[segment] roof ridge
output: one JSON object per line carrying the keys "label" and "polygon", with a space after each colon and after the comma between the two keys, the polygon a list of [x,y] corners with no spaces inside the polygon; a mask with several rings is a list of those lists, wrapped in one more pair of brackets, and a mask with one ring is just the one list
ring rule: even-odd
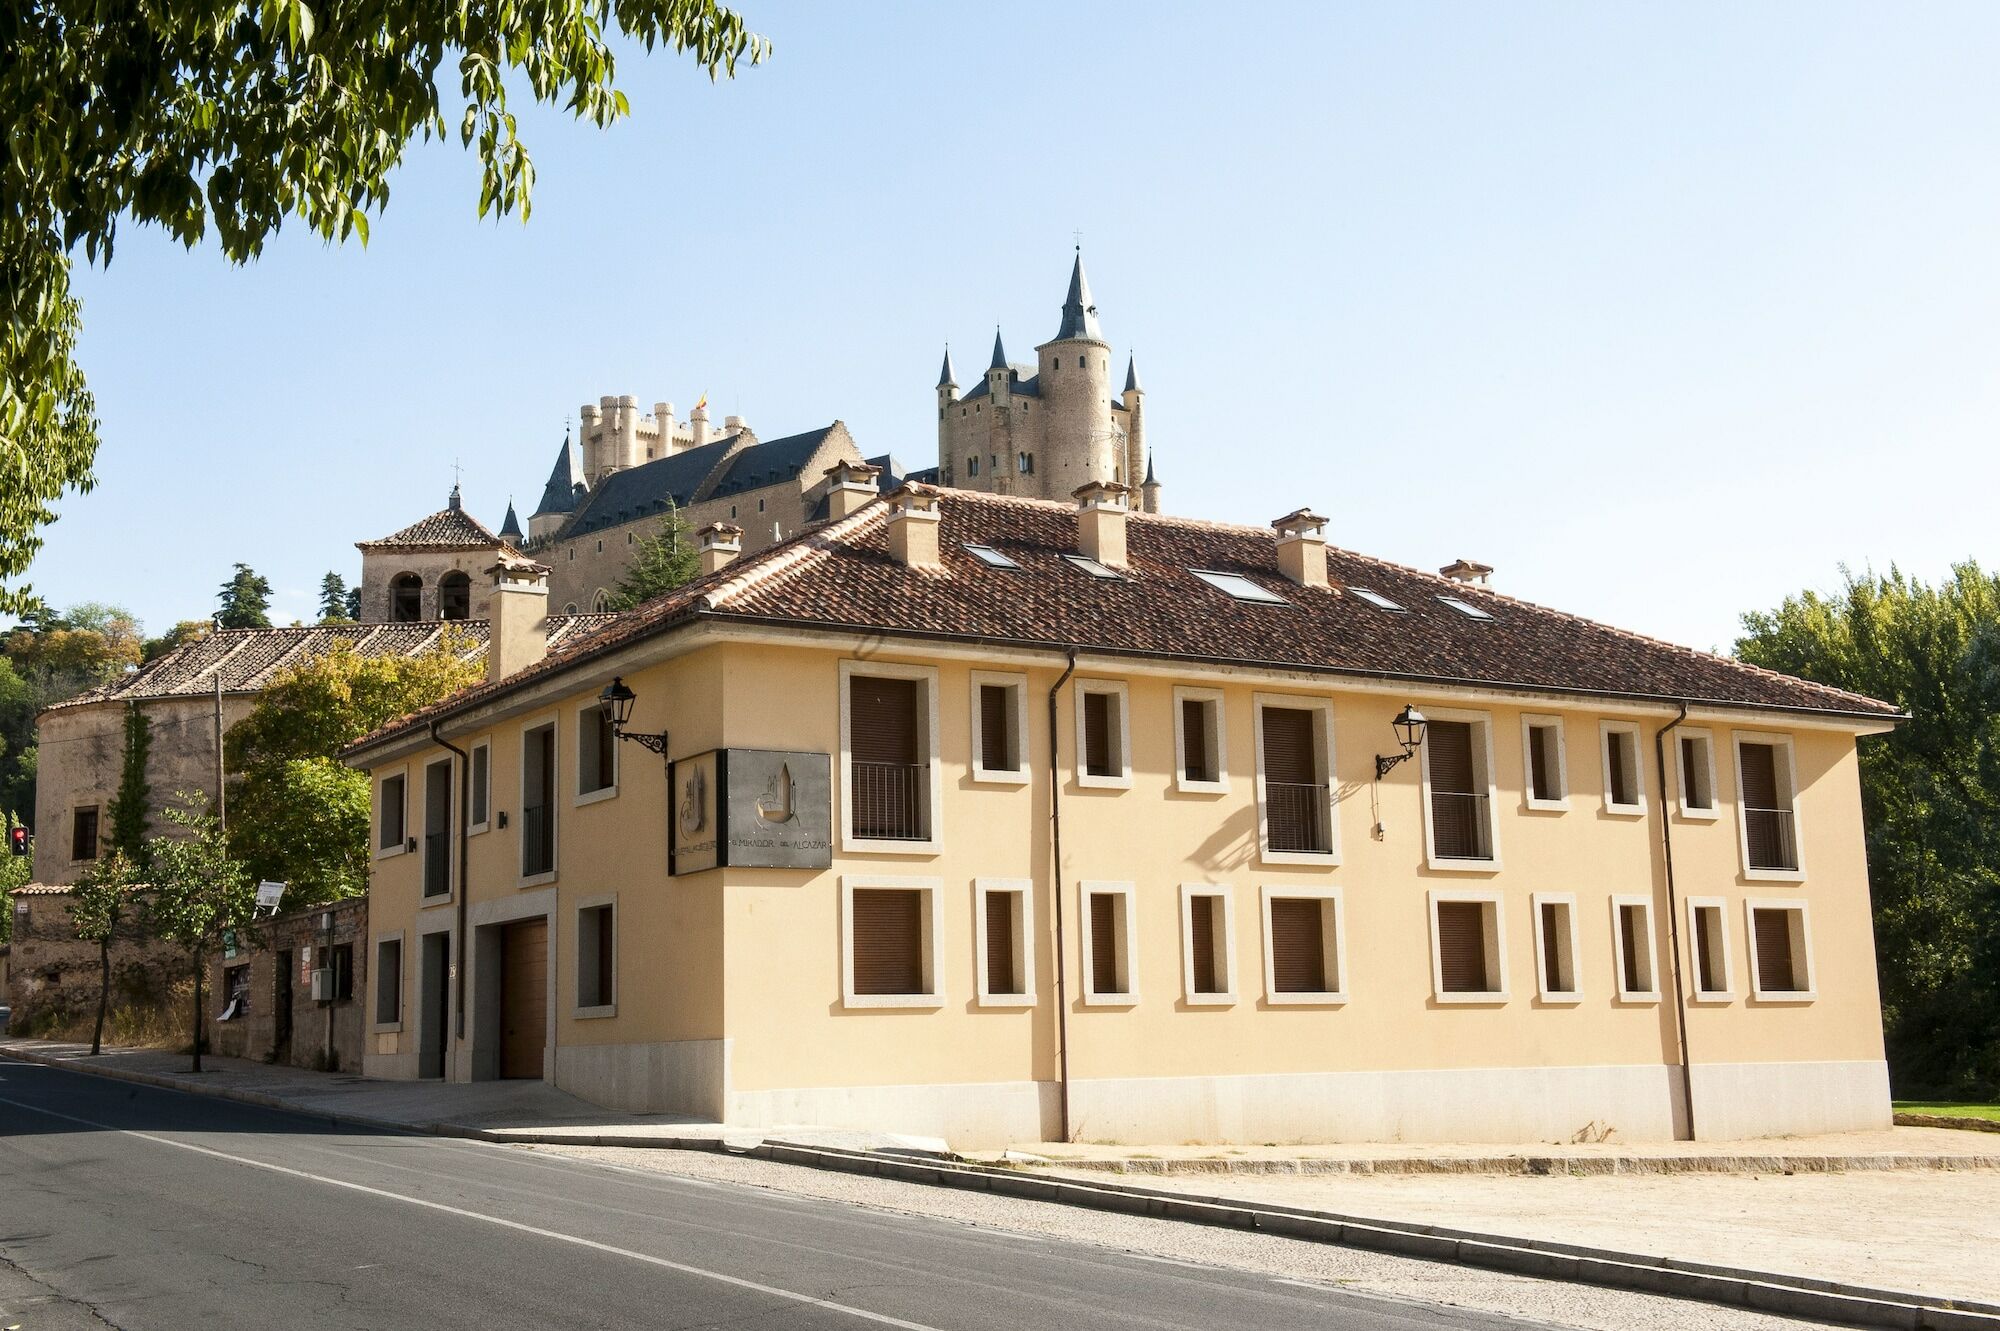
{"label": "roof ridge", "polygon": [[752,557],[738,573],[703,594],[702,598],[710,609],[719,609],[727,599],[772,584],[839,545],[846,543],[845,537],[864,529],[879,519],[886,519],[888,506],[879,496],[867,501],[854,512],[833,521],[809,527],[788,541]]}

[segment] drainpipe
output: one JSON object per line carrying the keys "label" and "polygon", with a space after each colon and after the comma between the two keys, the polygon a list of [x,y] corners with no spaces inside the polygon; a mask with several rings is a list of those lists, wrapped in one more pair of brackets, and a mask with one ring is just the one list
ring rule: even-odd
{"label": "drainpipe", "polygon": [[1687,1140],[1695,1140],[1695,1123],[1691,1078],[1691,1057],[1688,1034],[1686,993],[1682,969],[1679,909],[1675,882],[1665,756],[1665,744],[1668,734],[1684,722],[1690,706],[1682,700],[1676,718],[1656,733],[1655,742],[1659,792],[1659,807],[1669,921],[1671,964],[1679,1054],[1680,1079],[1686,1116]]}
{"label": "drainpipe", "polygon": [[[437,744],[456,756],[459,770],[458,871],[455,935],[452,942],[453,954],[450,960],[453,970],[453,1031],[455,1040],[463,1042],[465,1038],[465,981],[467,966],[465,943],[468,913],[469,866],[468,861],[469,777],[469,754],[442,738],[437,720],[430,722],[430,738]],[[451,1068],[450,1052],[448,1048],[445,1071],[448,1081]]]}
{"label": "drainpipe", "polygon": [[1054,982],[1058,1025],[1058,1076],[1060,1141],[1070,1140],[1070,1117],[1067,977],[1061,864],[1059,733],[1057,698],[1061,689],[1074,672],[1078,651],[1073,647],[1067,650],[1067,666],[1049,690],[1047,704],[1050,751],[1050,810],[1052,903],[1055,922]]}

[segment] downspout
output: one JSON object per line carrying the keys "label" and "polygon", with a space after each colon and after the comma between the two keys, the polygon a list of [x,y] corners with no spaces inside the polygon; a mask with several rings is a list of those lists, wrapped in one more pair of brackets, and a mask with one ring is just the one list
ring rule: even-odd
{"label": "downspout", "polygon": [[1072,647],[1067,650],[1067,666],[1049,690],[1047,701],[1050,760],[1051,899],[1055,923],[1054,977],[1058,1033],[1059,1140],[1070,1140],[1070,1118],[1067,974],[1061,866],[1059,731],[1057,696],[1076,668],[1077,650]]}
{"label": "downspout", "polygon": [[1669,924],[1671,964],[1679,1054],[1680,1077],[1688,1140],[1696,1140],[1687,1016],[1687,1003],[1681,956],[1680,917],[1675,880],[1664,744],[1668,734],[1684,722],[1690,707],[1684,699],[1675,718],[1655,735],[1656,761],[1660,795],[1659,806]]}
{"label": "downspout", "polygon": [[[450,959],[453,979],[453,1037],[461,1044],[465,1038],[465,979],[467,970],[465,945],[468,911],[469,866],[468,862],[469,778],[469,754],[442,738],[437,720],[432,720],[429,728],[432,741],[456,756],[459,770],[458,869],[455,934],[452,942],[453,954]],[[451,1060],[447,1049],[446,1079],[449,1080]]]}

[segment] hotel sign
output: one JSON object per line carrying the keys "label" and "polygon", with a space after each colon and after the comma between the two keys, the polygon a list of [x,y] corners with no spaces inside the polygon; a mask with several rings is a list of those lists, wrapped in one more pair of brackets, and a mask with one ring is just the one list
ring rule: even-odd
{"label": "hotel sign", "polygon": [[669,827],[670,872],[679,875],[723,866],[825,869],[831,862],[831,788],[829,755],[821,753],[724,748],[676,760],[671,767]]}

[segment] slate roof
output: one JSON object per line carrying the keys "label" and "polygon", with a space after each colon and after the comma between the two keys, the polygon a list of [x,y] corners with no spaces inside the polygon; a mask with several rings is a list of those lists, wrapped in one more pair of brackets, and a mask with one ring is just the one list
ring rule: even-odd
{"label": "slate roof", "polygon": [[[684,509],[694,502],[697,489],[731,448],[733,435],[605,476],[561,535],[565,540],[665,512],[668,499]],[[748,445],[733,459],[714,495],[734,493],[775,483],[796,473],[835,427],[835,423],[813,431]]]}
{"label": "slate roof", "polygon": [[[1039,399],[1039,382],[1033,366],[1009,365],[1009,391],[1014,395]],[[969,389],[958,401],[966,402],[988,396],[990,381],[982,376],[980,381]]]}
{"label": "slate roof", "polygon": [[1058,332],[1053,340],[1084,339],[1103,341],[1102,334],[1097,319],[1097,310],[1092,300],[1082,265],[1079,246],[1075,259]]}
{"label": "slate roof", "polygon": [[513,502],[510,500],[499,533],[501,537],[512,543],[517,543],[525,537],[518,520]]}
{"label": "slate roof", "polygon": [[539,505],[531,517],[571,513],[578,505],[570,439],[566,432],[557,458],[546,483]]}
{"label": "slate roof", "polygon": [[[1128,518],[1129,575],[1114,582],[1091,577],[1062,558],[1076,551],[1077,511],[1069,504],[947,490],[941,499],[943,571],[911,570],[888,553],[886,502],[875,501],[847,518],[808,529],[569,640],[540,663],[497,684],[480,685],[384,728],[354,747],[360,748],[627,644],[700,618],[880,633],[889,637],[998,643],[1462,687],[1717,705],[1877,720],[1901,716],[1891,704],[1649,638],[1353,552],[1328,548],[1329,577],[1339,586],[1369,589],[1401,605],[1401,612],[1380,609],[1355,596],[1294,586],[1279,573],[1272,530],[1137,513]],[[1193,576],[1192,568],[1240,574],[1282,598],[1282,605],[1242,603]],[[1019,570],[991,569],[963,550],[967,542],[994,546],[1020,564]],[[1448,595],[1492,616],[1476,620],[1439,600]]]}
{"label": "slate roof", "polygon": [[455,503],[385,538],[357,543],[358,549],[470,549],[495,548],[504,544],[501,538]]}
{"label": "slate roof", "polygon": [[[162,656],[133,672],[45,709],[51,711],[97,703],[211,695],[219,676],[226,694],[260,692],[280,671],[327,654],[340,642],[351,643],[363,656],[417,655],[435,646],[448,628],[467,638],[469,644],[462,657],[473,662],[484,658],[488,628],[483,620],[328,625],[215,631]],[[618,617],[612,613],[549,617],[549,639],[553,649]]]}

